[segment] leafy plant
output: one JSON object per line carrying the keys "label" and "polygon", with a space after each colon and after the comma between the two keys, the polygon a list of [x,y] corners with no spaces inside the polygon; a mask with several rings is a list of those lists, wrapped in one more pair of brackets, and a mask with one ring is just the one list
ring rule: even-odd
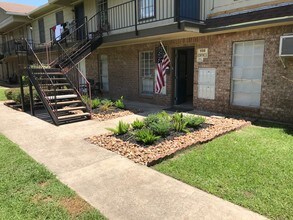
{"label": "leafy plant", "polygon": [[150,126],[148,125],[159,122],[162,118],[163,119],[167,121],[171,121],[171,118],[169,114],[164,111],[161,112],[156,114],[151,114],[147,116],[149,117],[145,118],[144,123],[145,121],[146,126]]}
{"label": "leafy plant", "polygon": [[121,135],[126,134],[129,130],[130,125],[127,123],[122,122],[124,121],[119,121],[119,123],[116,128],[108,128],[106,129],[112,132],[116,135]]}
{"label": "leafy plant", "polygon": [[163,137],[167,136],[170,132],[172,128],[171,122],[170,122],[168,118],[164,117],[160,117],[157,122],[153,122],[148,125],[148,129],[149,128],[157,135],[163,136]]}
{"label": "leafy plant", "polygon": [[187,127],[186,129],[187,123],[184,119],[184,117],[182,113],[175,113],[172,118],[173,123],[173,127],[176,132],[188,132]]}
{"label": "leafy plant", "polygon": [[114,106],[120,109],[125,109],[125,105],[123,101],[123,96],[121,96],[121,98],[115,101],[114,105],[116,105]]}
{"label": "leafy plant", "polygon": [[142,121],[138,119],[136,119],[131,125],[133,129],[138,130],[138,129],[142,129],[145,125],[144,121]]}
{"label": "leafy plant", "polygon": [[138,130],[135,134],[134,133],[136,141],[144,143],[146,145],[150,145],[152,144],[159,139],[160,139],[160,136],[156,136],[150,129],[143,128],[145,129]]}
{"label": "leafy plant", "polygon": [[[13,88],[9,89],[6,89],[4,93],[7,99],[8,100],[12,100],[19,104],[21,103],[21,93],[20,88]],[[24,106],[26,106],[26,107],[30,105],[30,96],[29,89],[28,87],[24,87]],[[33,97],[34,99],[38,98],[38,95],[36,91],[34,89],[33,92]]]}
{"label": "leafy plant", "polygon": [[110,110],[114,103],[110,100],[108,99],[104,99],[100,101],[102,102],[101,103],[100,110],[102,111],[106,111]]}
{"label": "leafy plant", "polygon": [[188,116],[184,116],[184,120],[187,124],[187,127],[193,128],[197,128],[199,126],[203,123],[205,122],[205,118],[203,117],[195,116],[191,116],[192,115]]}
{"label": "leafy plant", "polygon": [[101,104],[101,100],[97,98],[95,99],[93,99],[92,102],[92,109],[94,109],[98,108]]}

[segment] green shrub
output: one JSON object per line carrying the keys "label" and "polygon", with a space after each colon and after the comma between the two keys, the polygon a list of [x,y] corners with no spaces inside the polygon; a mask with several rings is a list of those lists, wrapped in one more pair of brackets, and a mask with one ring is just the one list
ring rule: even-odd
{"label": "green shrub", "polygon": [[144,121],[142,121],[138,119],[136,119],[131,125],[133,129],[138,130],[138,129],[142,129],[145,125]]}
{"label": "green shrub", "polygon": [[172,127],[171,123],[169,119],[165,117],[159,117],[158,121],[157,122],[153,122],[148,125],[148,128],[152,130],[156,135],[159,135],[164,137],[168,135],[169,135],[170,131],[171,131]]}
{"label": "green shrub", "polygon": [[150,145],[152,144],[159,139],[160,139],[160,136],[156,136],[150,129],[145,129],[147,128],[139,130],[134,134],[135,136],[135,138],[137,142],[140,142],[146,145]]}
{"label": "green shrub", "polygon": [[129,129],[130,125],[126,123],[122,122],[124,121],[119,121],[119,123],[117,127],[115,128],[108,128],[106,129],[112,132],[116,135],[122,135],[127,133]]}
{"label": "green shrub", "polygon": [[[11,88],[13,89],[9,89],[5,90],[5,95],[7,99],[8,100],[12,100],[16,102],[17,104],[21,104],[21,93],[20,88]],[[24,106],[26,107],[30,105],[30,98],[29,89],[28,87],[24,87]],[[36,91],[34,89],[33,92],[33,97],[34,99],[38,98],[38,95]]]}
{"label": "green shrub", "polygon": [[191,116],[192,115],[188,116],[184,116],[184,120],[187,124],[187,127],[193,128],[197,128],[199,126],[203,123],[205,122],[205,118],[203,117],[195,116]]}
{"label": "green shrub", "polygon": [[186,121],[185,121],[182,113],[175,113],[172,118],[173,126],[174,130],[177,132],[188,132],[187,127],[186,129],[187,123]]}
{"label": "green shrub", "polygon": [[123,96],[121,96],[121,98],[115,101],[114,105],[116,105],[114,106],[120,109],[125,109],[125,105],[123,101]]}
{"label": "green shrub", "polygon": [[83,102],[87,103],[86,104],[90,106],[91,104],[91,98],[90,100],[89,96],[85,95],[81,95],[83,96],[81,97]]}
{"label": "green shrub", "polygon": [[161,120],[162,119],[167,121],[171,121],[171,118],[169,114],[164,111],[161,112],[156,114],[152,114],[148,115],[147,119],[146,117],[144,121],[147,127],[148,126],[151,124],[159,122],[159,120]]}
{"label": "green shrub", "polygon": [[93,99],[92,102],[92,109],[94,109],[98,108],[101,104],[101,103],[100,99],[96,98],[97,99]]}
{"label": "green shrub", "polygon": [[101,100],[100,110],[103,111],[107,111],[111,109],[111,108],[114,104],[111,100],[107,99],[102,99],[104,100]]}

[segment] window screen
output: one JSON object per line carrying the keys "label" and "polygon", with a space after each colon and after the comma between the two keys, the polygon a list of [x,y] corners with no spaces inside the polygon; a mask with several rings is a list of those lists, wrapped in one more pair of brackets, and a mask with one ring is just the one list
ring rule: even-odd
{"label": "window screen", "polygon": [[256,41],[240,42],[234,43],[233,52],[233,65],[232,88],[232,92],[231,101],[233,105],[241,106],[254,107],[259,107],[260,105],[261,86],[262,78],[263,65],[264,49],[264,41],[260,40],[261,41]]}
{"label": "window screen", "polygon": [[63,11],[58,11],[60,12],[56,12],[56,24],[60,24],[64,23],[64,18]]}

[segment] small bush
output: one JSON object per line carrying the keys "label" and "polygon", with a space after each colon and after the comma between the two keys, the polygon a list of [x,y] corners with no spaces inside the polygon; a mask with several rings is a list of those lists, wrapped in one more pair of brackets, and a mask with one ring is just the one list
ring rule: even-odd
{"label": "small bush", "polygon": [[135,132],[135,138],[137,142],[141,142],[146,145],[150,145],[152,144],[159,139],[160,139],[160,136],[156,136],[151,130],[144,128],[146,129],[137,130],[139,131]]}
{"label": "small bush", "polygon": [[98,108],[101,104],[101,103],[100,99],[96,98],[97,99],[93,99],[92,102],[92,109],[94,109]]}
{"label": "small bush", "polygon": [[177,132],[188,132],[187,127],[186,129],[187,123],[185,120],[184,122],[184,118],[182,113],[175,113],[172,118],[173,126],[174,130]]}
{"label": "small bush", "polygon": [[104,100],[101,100],[100,110],[103,111],[109,111],[114,104],[111,100],[107,99],[102,99]]}
{"label": "small bush", "polygon": [[148,125],[148,129],[149,128],[157,135],[163,136],[164,137],[168,135],[169,135],[170,131],[171,131],[172,127],[171,123],[168,118],[164,117],[160,118],[159,118],[157,122],[153,122]]}
{"label": "small bush", "polygon": [[114,106],[120,109],[125,109],[125,105],[123,101],[123,96],[121,96],[121,98],[115,101],[114,105],[116,105]]}
{"label": "small bush", "polygon": [[133,129],[138,130],[138,129],[142,129],[145,125],[144,121],[142,121],[138,119],[136,119],[131,125]]}
{"label": "small bush", "polygon": [[127,133],[129,129],[130,125],[126,123],[122,122],[124,121],[119,121],[119,123],[117,127],[115,128],[108,128],[106,129],[112,132],[116,135],[122,135]]}
{"label": "small bush", "polygon": [[185,115],[184,120],[187,124],[187,127],[193,128],[197,128],[199,126],[203,123],[205,122],[205,118],[204,117],[194,116],[189,115],[191,116],[186,116]]}
{"label": "small bush", "polygon": [[169,114],[164,111],[161,112],[156,114],[152,114],[148,115],[147,119],[146,117],[144,121],[146,125],[147,126],[151,125],[149,124],[158,123],[162,118],[162,120],[171,121],[171,118]]}
{"label": "small bush", "polygon": [[[21,93],[20,88],[11,88],[13,89],[9,89],[5,90],[5,95],[7,99],[8,100],[12,100],[16,102],[17,104],[21,104]],[[26,87],[24,89],[24,106],[26,107],[30,105],[30,98],[29,89],[30,88]],[[38,95],[36,91],[34,89],[33,93],[33,97],[34,99],[38,98]]]}

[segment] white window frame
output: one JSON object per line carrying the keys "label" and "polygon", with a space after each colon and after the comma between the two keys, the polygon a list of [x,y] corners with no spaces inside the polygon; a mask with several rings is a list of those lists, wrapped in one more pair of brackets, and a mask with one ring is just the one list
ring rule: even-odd
{"label": "white window frame", "polygon": [[153,18],[155,17],[156,9],[156,0],[139,0],[138,3],[139,16],[139,20],[143,20]]}
{"label": "white window frame", "polygon": [[[100,55],[99,58],[99,68],[100,82],[100,86],[102,91],[105,92],[109,92],[109,71],[108,67],[109,65],[108,60],[108,56],[106,55]],[[103,61],[104,61],[103,58],[105,58],[106,64],[105,62],[107,71],[107,73],[104,73],[103,70],[103,64],[104,66]],[[106,86],[103,84],[106,83],[107,85],[107,88],[105,88]],[[102,79],[106,79],[106,81],[104,80]]]}
{"label": "white window frame", "polygon": [[[143,95],[147,95],[152,96],[154,93],[154,83],[155,85],[154,78],[155,63],[154,60],[154,51],[143,51],[139,52],[139,82],[140,94]],[[144,86],[143,83],[144,80],[152,80],[152,92],[144,92],[143,87]],[[144,60],[142,63],[142,58],[143,54],[147,54],[145,53],[149,53],[149,56],[150,54],[152,58],[147,60],[148,61]],[[150,72],[150,74],[146,74],[146,70]],[[143,66],[142,64],[143,62]]]}
{"label": "white window frame", "polygon": [[[260,108],[261,102],[262,78],[263,76],[264,52],[264,48],[261,54],[255,54],[255,50],[256,42],[262,42],[263,44],[263,48],[265,44],[264,40],[254,40],[250,41],[233,42],[232,62],[232,66],[231,71],[232,69],[231,82],[231,91],[230,104],[234,106],[246,107],[251,108],[256,108],[256,109]],[[260,55],[258,56],[262,55],[262,65],[258,66],[256,66],[244,67],[244,64],[242,64],[242,71],[245,69],[261,68],[261,75],[260,79],[234,78],[234,74],[235,74],[234,70],[236,61],[235,62],[235,57],[245,57],[245,55],[240,55],[235,53],[236,45],[238,44],[242,44],[244,49],[246,43],[250,43],[249,42],[253,43],[253,54],[250,56]],[[259,83],[260,85],[260,89],[259,93],[253,92],[237,92],[240,93],[244,93],[252,95],[253,94],[257,94],[259,97],[259,103],[256,105],[251,105],[253,104],[248,105],[244,104],[236,104],[234,100],[236,92],[235,93],[234,86],[234,82],[237,81],[248,82],[255,83]],[[244,58],[242,58],[242,63],[244,60]],[[237,68],[241,69],[241,66]],[[241,77],[243,76],[241,73]],[[254,58],[253,61],[251,62],[254,62]]]}

